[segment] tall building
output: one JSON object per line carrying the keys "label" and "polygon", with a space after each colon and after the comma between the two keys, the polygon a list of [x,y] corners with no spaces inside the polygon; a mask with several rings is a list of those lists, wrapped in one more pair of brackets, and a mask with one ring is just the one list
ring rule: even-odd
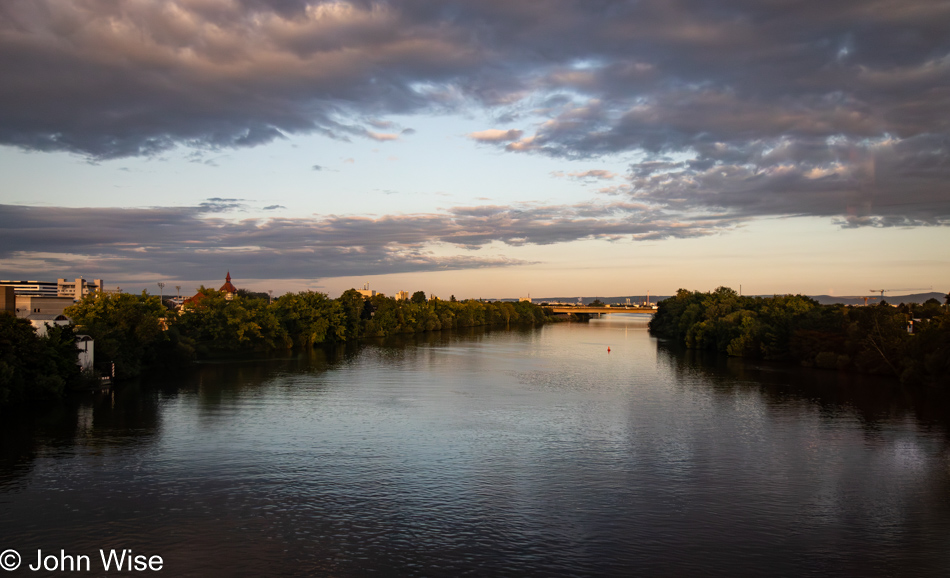
{"label": "tall building", "polygon": [[25,297],[69,297],[77,301],[89,293],[98,293],[103,291],[103,282],[100,278],[90,282],[80,278],[70,281],[64,278],[60,278],[56,282],[31,280],[27,281],[7,280],[0,280],[0,287],[6,286],[13,287],[15,295]]}
{"label": "tall building", "polygon": [[410,299],[410,295],[408,291],[398,291],[395,296],[396,300],[408,301]]}
{"label": "tall building", "polygon": [[0,280],[0,286],[8,287],[12,287],[16,295],[20,296],[41,297],[58,297],[58,285],[56,282],[32,281]]}
{"label": "tall building", "polygon": [[90,293],[101,293],[103,288],[103,282],[100,278],[89,282],[82,278],[78,278],[73,281],[68,281],[65,277],[57,280],[57,297],[71,297],[75,300],[80,300],[86,295]]}

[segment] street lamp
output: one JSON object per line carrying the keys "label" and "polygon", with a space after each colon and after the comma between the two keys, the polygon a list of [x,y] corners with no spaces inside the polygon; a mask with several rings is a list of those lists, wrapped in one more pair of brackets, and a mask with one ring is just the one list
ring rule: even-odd
{"label": "street lamp", "polygon": [[159,286],[160,290],[160,305],[163,301],[163,289],[166,283],[162,282],[158,282],[157,285]]}

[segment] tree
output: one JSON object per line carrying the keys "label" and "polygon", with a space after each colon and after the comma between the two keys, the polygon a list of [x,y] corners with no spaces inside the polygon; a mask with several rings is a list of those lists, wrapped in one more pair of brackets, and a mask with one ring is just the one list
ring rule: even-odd
{"label": "tree", "polygon": [[67,387],[81,378],[81,371],[76,362],[78,351],[75,344],[75,335],[71,326],[54,326],[49,328],[46,337],[39,337],[30,322],[5,313],[0,313],[0,405],[57,398],[61,397]]}
{"label": "tree", "polygon": [[274,307],[279,321],[294,345],[309,347],[323,343],[343,340],[346,327],[343,318],[343,309],[339,301],[331,300],[323,293],[308,291],[294,294],[288,293],[275,300]]}
{"label": "tree", "polygon": [[594,307],[603,307],[604,303],[600,300],[596,299],[592,302],[591,302],[589,306]]}
{"label": "tree", "polygon": [[203,352],[216,351],[261,350],[291,347],[290,339],[278,319],[277,309],[269,304],[267,299],[253,297],[249,299],[236,295],[228,301],[226,293],[202,287],[198,291],[204,295],[196,304],[187,306],[179,319],[178,325],[184,335],[195,340]]}
{"label": "tree", "polygon": [[415,291],[411,297],[410,302],[416,304],[421,304],[426,303],[427,299],[426,298],[426,293],[423,291]]}
{"label": "tree", "polygon": [[81,301],[65,310],[66,315],[74,320],[82,333],[87,333],[95,340],[96,356],[98,360],[114,362],[118,379],[139,375],[144,367],[154,361],[155,344],[170,337],[163,333],[162,321],[169,313],[161,303],[158,296],[149,296],[144,290],[141,295],[124,293],[108,294],[88,294]]}
{"label": "tree", "polygon": [[355,289],[347,289],[337,300],[342,307],[344,330],[343,334],[345,339],[359,339],[362,335],[362,318],[365,305],[363,296]]}

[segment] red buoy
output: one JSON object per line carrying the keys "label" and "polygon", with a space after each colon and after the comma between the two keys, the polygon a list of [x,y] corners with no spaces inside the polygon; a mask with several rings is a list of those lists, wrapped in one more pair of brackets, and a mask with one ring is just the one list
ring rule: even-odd
{"label": "red buoy", "polygon": [[609,346],[608,345],[607,349],[608,354],[611,350]]}

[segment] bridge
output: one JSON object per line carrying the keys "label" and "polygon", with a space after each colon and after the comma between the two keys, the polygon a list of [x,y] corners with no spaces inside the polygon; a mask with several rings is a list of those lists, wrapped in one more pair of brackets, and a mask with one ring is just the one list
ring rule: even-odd
{"label": "bridge", "polygon": [[586,314],[600,314],[623,313],[643,313],[656,314],[656,309],[648,307],[628,306],[601,306],[597,307],[585,306],[541,306],[545,309],[554,313],[571,314],[581,313]]}

